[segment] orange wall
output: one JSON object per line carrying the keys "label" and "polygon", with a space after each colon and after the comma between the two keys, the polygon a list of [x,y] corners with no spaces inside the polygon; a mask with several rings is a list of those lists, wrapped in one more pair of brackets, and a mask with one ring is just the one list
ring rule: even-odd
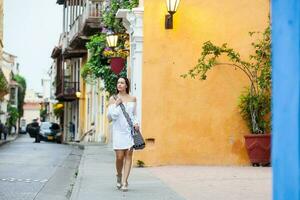
{"label": "orange wall", "polygon": [[135,159],[144,161],[146,165],[185,164],[224,165],[244,165],[249,163],[244,144],[243,135],[249,132],[238,111],[238,98],[241,92],[248,82],[244,74],[229,67],[223,66],[218,67],[209,73],[207,81],[184,79],[179,76],[195,65],[200,56],[202,43],[209,40],[217,44],[226,43],[240,52],[246,59],[251,51],[250,40],[248,32],[263,30],[267,25],[269,9],[269,0],[257,0],[253,1],[245,0],[197,0],[181,1],[177,12],[174,16],[174,30],[164,30],[164,18],[166,9],[164,0],[149,0],[144,2],[144,60],[142,80],[143,84],[142,99],[142,130],[145,138],[155,138],[155,144],[148,144],[148,148],[141,152],[136,152]]}

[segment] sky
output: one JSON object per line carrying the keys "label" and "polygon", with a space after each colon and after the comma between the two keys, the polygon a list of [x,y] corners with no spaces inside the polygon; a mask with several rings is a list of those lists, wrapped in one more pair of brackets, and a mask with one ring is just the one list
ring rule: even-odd
{"label": "sky", "polygon": [[20,75],[24,76],[26,80],[28,89],[32,89],[38,92],[42,92],[41,81],[42,77],[45,77],[50,68],[53,61],[50,56],[53,48],[57,46],[62,29],[62,7],[56,3],[56,0],[4,0],[4,50],[7,52],[17,56],[17,60],[20,64]]}

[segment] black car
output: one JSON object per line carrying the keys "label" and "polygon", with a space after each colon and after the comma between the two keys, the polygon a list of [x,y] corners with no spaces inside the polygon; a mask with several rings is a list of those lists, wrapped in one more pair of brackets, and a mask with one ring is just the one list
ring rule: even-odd
{"label": "black car", "polygon": [[49,141],[55,141],[60,143],[62,138],[61,129],[59,125],[59,124],[51,122],[42,122],[40,125],[39,135],[40,134],[42,138],[42,140]]}

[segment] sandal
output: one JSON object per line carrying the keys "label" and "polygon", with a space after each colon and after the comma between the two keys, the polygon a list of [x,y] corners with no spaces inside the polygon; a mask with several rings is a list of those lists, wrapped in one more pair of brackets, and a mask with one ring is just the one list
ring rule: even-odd
{"label": "sandal", "polygon": [[121,189],[123,192],[127,192],[128,190],[128,183],[123,183]]}
{"label": "sandal", "polygon": [[122,180],[122,175],[117,175],[117,185],[116,183],[117,189],[120,189],[122,186],[121,182]]}

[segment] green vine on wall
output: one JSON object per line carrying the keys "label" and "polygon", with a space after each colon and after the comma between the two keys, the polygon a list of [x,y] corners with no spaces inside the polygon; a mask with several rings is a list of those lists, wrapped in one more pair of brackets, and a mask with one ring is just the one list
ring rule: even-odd
{"label": "green vine on wall", "polygon": [[54,103],[53,111],[54,115],[58,118],[59,118],[63,117],[64,109],[63,102],[59,102],[55,104]]}
{"label": "green vine on wall", "polygon": [[24,112],[23,108],[24,102],[26,91],[27,86],[26,85],[26,79],[20,75],[16,75],[12,78],[18,83],[18,110],[20,119],[22,117]]}
{"label": "green vine on wall", "polygon": [[[97,35],[92,36],[90,42],[87,43],[87,47],[90,53],[90,58],[81,71],[81,75],[85,80],[89,80],[89,76],[102,79],[104,82],[104,88],[109,94],[113,94],[116,93],[116,85],[118,76],[113,73],[109,65],[109,58],[103,55],[104,50],[105,52],[106,46],[106,34],[102,33]],[[120,74],[120,76],[126,76],[126,68],[124,68]]]}
{"label": "green vine on wall", "polygon": [[8,103],[7,111],[9,115],[8,122],[9,127],[15,127],[19,117],[19,113],[17,108],[12,106],[9,104]]}
{"label": "green vine on wall", "polygon": [[138,6],[138,0],[111,0],[108,6],[104,9],[103,14],[103,27],[106,29],[115,33],[124,33],[127,31],[126,30],[122,24],[122,20],[117,18],[116,19],[116,14],[119,9],[131,9]]}
{"label": "green vine on wall", "polygon": [[0,72],[0,100],[7,94],[9,93],[8,83],[1,69]]}
{"label": "green vine on wall", "polygon": [[46,120],[47,114],[47,109],[43,108],[41,109],[40,110],[40,117],[42,122],[44,122]]}
{"label": "green vine on wall", "polygon": [[[119,9],[131,9],[138,6],[138,0],[111,0],[107,6],[104,9],[102,13],[102,25],[103,29],[102,33],[97,34],[91,37],[89,41],[86,46],[90,53],[90,57],[88,61],[85,65],[81,70],[81,75],[86,82],[93,84],[97,78],[99,78],[104,81],[104,89],[111,95],[116,93],[116,85],[118,76],[113,73],[109,65],[110,57],[119,56],[125,58],[128,56],[127,48],[129,37],[123,24],[121,19],[116,18],[116,14]],[[119,35],[118,45],[113,51],[107,47],[106,42],[106,32],[112,32]],[[119,75],[120,76],[127,76],[127,71],[126,66]]]}

